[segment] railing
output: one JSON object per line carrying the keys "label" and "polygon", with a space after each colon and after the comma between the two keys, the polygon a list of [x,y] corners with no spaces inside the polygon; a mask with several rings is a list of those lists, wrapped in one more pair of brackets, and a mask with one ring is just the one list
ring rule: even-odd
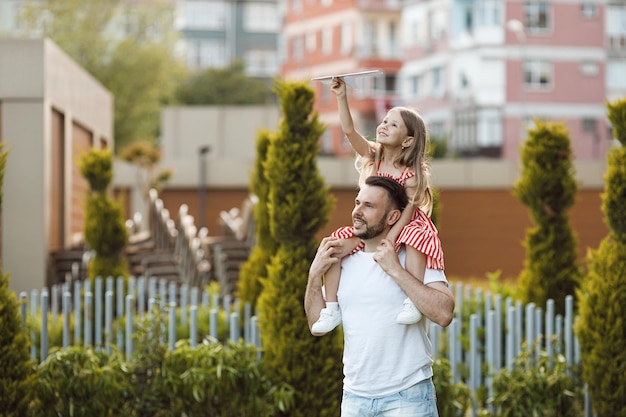
{"label": "railing", "polygon": [[[555,300],[548,300],[545,308],[531,303],[526,305],[509,297],[504,300],[501,294],[494,294],[458,283],[450,285],[455,294],[455,316],[451,324],[445,328],[432,324],[429,329],[434,355],[445,356],[449,361],[455,382],[463,381],[474,393],[482,387],[487,388],[489,395],[493,394],[492,385],[492,377],[503,369],[512,370],[516,358],[525,350],[537,360],[542,352],[546,354],[550,365],[556,360],[556,355],[563,355],[568,367],[580,364],[580,349],[574,330],[574,300],[572,296],[565,297],[565,315],[555,314]],[[585,389],[585,417],[591,417],[588,394]],[[477,405],[473,404],[470,416],[477,416]],[[469,347],[465,349],[461,340],[468,340]],[[463,306],[470,303],[470,311]]]}
{"label": "railing", "polygon": [[[95,278],[93,288],[90,281],[74,281],[72,288],[64,284],[20,294],[21,314],[25,324],[31,319],[31,359],[45,360],[49,355],[50,328],[62,326],[62,341],[59,347],[67,348],[73,345],[93,346],[111,352],[114,347],[125,353],[127,360],[132,356],[135,319],[154,318],[149,314],[156,303],[168,314],[167,325],[167,342],[169,349],[174,349],[177,338],[177,327],[187,327],[191,346],[195,346],[200,336],[200,313],[208,317],[209,326],[207,335],[218,340],[219,312],[226,316],[222,319],[230,340],[236,342],[243,338],[244,342],[260,346],[257,321],[248,302],[242,307],[239,301],[227,295],[220,299],[219,294],[211,294],[203,289],[156,278],[130,277],[126,284],[123,278]],[[243,327],[240,319],[243,315]]]}

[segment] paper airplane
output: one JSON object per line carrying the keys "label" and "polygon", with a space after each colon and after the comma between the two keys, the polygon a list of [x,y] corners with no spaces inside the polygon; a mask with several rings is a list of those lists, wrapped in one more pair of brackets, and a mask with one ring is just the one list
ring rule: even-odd
{"label": "paper airplane", "polygon": [[320,81],[325,84],[328,84],[338,78],[342,78],[346,84],[352,87],[352,88],[356,88],[355,78],[375,76],[384,74],[381,70],[369,70],[365,71],[350,73],[318,77],[311,78],[311,81]]}

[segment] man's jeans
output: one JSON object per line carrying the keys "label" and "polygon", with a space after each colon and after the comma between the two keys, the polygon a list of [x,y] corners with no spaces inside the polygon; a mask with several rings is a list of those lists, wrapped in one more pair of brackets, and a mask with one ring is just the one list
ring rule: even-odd
{"label": "man's jeans", "polygon": [[344,391],[341,406],[341,417],[438,417],[438,413],[436,405],[436,395],[434,386],[431,379],[427,379],[403,391],[386,397],[373,399],[360,397]]}

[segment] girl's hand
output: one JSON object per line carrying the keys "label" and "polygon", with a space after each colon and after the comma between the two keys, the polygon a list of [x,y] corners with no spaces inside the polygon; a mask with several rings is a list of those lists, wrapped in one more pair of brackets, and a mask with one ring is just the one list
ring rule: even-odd
{"label": "girl's hand", "polygon": [[340,78],[334,78],[332,81],[331,86],[330,88],[332,93],[337,97],[342,97],[346,95],[346,85],[343,79],[339,77]]}

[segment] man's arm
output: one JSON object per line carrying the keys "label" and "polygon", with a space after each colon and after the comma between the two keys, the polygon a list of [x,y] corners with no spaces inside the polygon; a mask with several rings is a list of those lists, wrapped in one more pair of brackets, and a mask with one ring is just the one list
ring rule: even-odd
{"label": "man's arm", "polygon": [[452,320],[455,304],[453,295],[445,282],[435,282],[425,285],[415,277],[420,277],[423,281],[426,261],[424,255],[412,247],[406,245],[407,256],[406,265],[407,269],[403,268],[399,261],[391,241],[384,239],[378,247],[374,258],[384,271],[393,278],[424,316],[443,327],[448,326]]}
{"label": "man's arm", "polygon": [[[333,237],[327,237],[322,240],[310,267],[308,277],[304,300],[304,307],[310,329],[319,318],[321,310],[326,307],[322,291],[322,283],[324,275],[333,265],[337,264],[340,260],[338,256],[341,252],[341,240]],[[313,334],[319,336],[324,334]]]}

